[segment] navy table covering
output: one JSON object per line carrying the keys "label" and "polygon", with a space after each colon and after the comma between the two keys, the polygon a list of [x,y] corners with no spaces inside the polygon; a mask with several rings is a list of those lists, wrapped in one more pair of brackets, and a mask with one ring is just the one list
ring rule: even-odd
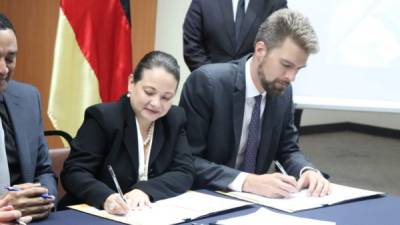
{"label": "navy table covering", "polygon": [[[387,196],[358,201],[315,209],[289,214],[296,216],[315,219],[333,221],[338,225],[400,225],[400,197],[389,195]],[[121,223],[108,220],[73,210],[66,210],[57,212],[51,214],[48,219],[32,223],[38,225],[121,225]],[[196,221],[194,224],[207,224],[211,222],[214,222],[219,219],[243,215],[256,211],[261,206],[253,205],[252,207],[234,212],[227,213]],[[185,225],[192,225],[192,223],[185,223]]]}

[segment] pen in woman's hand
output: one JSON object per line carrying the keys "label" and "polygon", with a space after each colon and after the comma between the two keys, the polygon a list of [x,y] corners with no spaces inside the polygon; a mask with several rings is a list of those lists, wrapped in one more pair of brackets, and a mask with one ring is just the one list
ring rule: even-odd
{"label": "pen in woman's hand", "polygon": [[118,192],[120,196],[124,201],[126,204],[127,202],[127,201],[123,194],[118,181],[114,172],[113,167],[112,169],[111,165],[108,165],[108,169],[110,173],[114,183]]}

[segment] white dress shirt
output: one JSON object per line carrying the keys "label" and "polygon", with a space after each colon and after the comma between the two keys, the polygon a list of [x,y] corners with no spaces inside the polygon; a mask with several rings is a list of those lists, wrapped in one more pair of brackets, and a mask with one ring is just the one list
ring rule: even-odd
{"label": "white dress shirt", "polygon": [[[244,111],[242,128],[238,154],[236,159],[235,168],[238,169],[241,165],[243,163],[248,133],[248,128],[251,118],[252,112],[255,102],[254,97],[261,94],[262,98],[260,108],[260,119],[262,122],[262,119],[266,103],[266,91],[260,93],[257,89],[251,77],[250,69],[250,65],[252,57],[247,60],[245,67],[245,85],[246,89],[245,98],[245,106]],[[242,187],[245,179],[248,174],[242,171],[235,179],[232,183],[229,184],[229,188],[235,191],[242,191]]]}
{"label": "white dress shirt", "polygon": [[10,184],[10,174],[8,165],[8,161],[6,149],[5,144],[5,134],[3,129],[1,117],[0,118],[0,186],[0,195],[2,195],[6,193],[7,192],[4,187],[8,187]]}

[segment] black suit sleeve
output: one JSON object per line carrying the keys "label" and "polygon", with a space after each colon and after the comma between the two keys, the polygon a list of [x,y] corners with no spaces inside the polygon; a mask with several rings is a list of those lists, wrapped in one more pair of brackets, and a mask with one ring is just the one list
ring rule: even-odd
{"label": "black suit sleeve", "polygon": [[204,42],[203,23],[203,15],[202,8],[199,1],[193,0],[187,12],[184,23],[183,28],[183,35],[184,59],[188,67],[192,71],[201,66],[205,64],[211,63],[210,58],[204,46]]}
{"label": "black suit sleeve", "polygon": [[84,121],[81,127],[78,131],[76,138],[72,142],[71,151],[69,156],[65,162],[61,177],[62,184],[68,193],[72,194],[75,198],[101,209],[107,197],[115,192],[104,183],[97,179],[95,176],[102,166],[107,148],[105,129],[101,126],[102,122],[98,122],[103,118],[95,108],[90,108],[86,111]]}
{"label": "black suit sleeve", "polygon": [[224,165],[215,163],[207,159],[208,144],[209,128],[211,122],[212,116],[214,88],[205,71],[201,68],[191,74],[186,82],[181,95],[180,104],[186,111],[188,119],[187,131],[188,133],[188,138],[193,150],[194,162],[196,173],[194,187],[218,189],[226,190],[228,186],[236,177],[239,173],[239,171]]}

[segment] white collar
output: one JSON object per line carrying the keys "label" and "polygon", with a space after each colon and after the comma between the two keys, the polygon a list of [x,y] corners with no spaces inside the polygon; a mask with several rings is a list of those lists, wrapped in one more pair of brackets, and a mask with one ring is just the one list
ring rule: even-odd
{"label": "white collar", "polygon": [[251,74],[250,65],[253,58],[254,57],[251,57],[246,61],[245,66],[245,71],[246,95],[246,99],[255,97],[256,96],[261,94],[263,97],[263,99],[266,95],[266,91],[264,91],[260,93],[257,89],[251,77]]}

